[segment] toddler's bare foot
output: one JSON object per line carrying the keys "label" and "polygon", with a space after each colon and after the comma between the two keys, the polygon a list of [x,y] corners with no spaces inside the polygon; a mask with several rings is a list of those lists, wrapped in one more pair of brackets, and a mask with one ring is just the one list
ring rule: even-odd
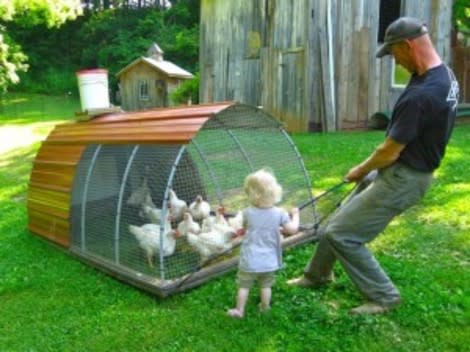
{"label": "toddler's bare foot", "polygon": [[240,310],[233,308],[235,309],[230,309],[227,311],[227,315],[233,318],[238,319],[239,319],[243,318],[243,312],[240,311]]}

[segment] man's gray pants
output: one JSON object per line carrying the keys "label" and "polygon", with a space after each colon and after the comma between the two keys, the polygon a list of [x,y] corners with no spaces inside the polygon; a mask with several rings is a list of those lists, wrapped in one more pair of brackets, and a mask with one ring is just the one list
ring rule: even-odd
{"label": "man's gray pants", "polygon": [[364,296],[369,300],[385,306],[390,306],[399,302],[400,296],[399,292],[372,254],[365,245],[377,237],[394,217],[418,202],[424,195],[432,180],[432,173],[425,173],[417,171],[397,162],[386,168],[379,170],[377,177],[367,188],[352,197],[335,212],[322,234],[314,255],[304,270],[304,275],[316,282],[327,281],[332,274],[332,269],[336,259],[340,262],[350,278]]}

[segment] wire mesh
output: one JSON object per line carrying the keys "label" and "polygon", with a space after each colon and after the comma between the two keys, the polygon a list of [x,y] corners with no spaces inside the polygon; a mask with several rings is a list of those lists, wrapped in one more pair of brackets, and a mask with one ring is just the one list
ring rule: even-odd
{"label": "wire mesh", "polygon": [[[179,207],[186,210],[198,195],[210,204],[212,222],[197,222],[203,233],[209,233],[215,222],[214,215],[221,205],[229,217],[248,206],[243,190],[244,179],[250,173],[262,167],[271,168],[284,189],[281,205],[287,209],[301,205],[311,198],[310,182],[299,154],[280,124],[262,111],[248,106],[235,105],[211,118],[188,145],[91,145],[87,147],[78,166],[72,193],[72,246],[76,252],[99,258],[115,268],[120,267],[161,280],[177,279],[199,270],[202,263],[212,256],[223,253],[222,261],[237,254],[230,250],[234,233],[222,236],[198,234],[197,238],[175,230],[182,221],[181,215],[177,215]],[[315,207],[313,203],[301,211],[301,224],[314,224],[316,217]],[[173,197],[179,199],[186,208],[174,201]],[[175,193],[170,198],[170,190]]]}

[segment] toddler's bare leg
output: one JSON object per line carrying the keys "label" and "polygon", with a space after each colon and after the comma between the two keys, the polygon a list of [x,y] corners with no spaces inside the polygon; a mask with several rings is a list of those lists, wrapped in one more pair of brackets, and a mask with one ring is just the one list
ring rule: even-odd
{"label": "toddler's bare leg", "polygon": [[245,288],[240,288],[238,291],[236,308],[232,309],[231,309],[226,313],[230,316],[234,318],[241,318],[244,316],[244,312],[249,293],[249,289]]}
{"label": "toddler's bare leg", "polygon": [[261,300],[260,310],[263,311],[268,310],[270,309],[270,305],[272,293],[272,291],[271,287],[263,287],[260,292]]}

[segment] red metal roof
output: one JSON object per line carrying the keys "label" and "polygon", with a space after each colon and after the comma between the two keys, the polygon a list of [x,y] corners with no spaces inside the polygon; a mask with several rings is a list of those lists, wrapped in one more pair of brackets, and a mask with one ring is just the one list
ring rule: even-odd
{"label": "red metal roof", "polygon": [[79,144],[83,143],[118,144],[137,143],[141,144],[156,143],[171,143],[188,144],[206,121],[212,116],[234,104],[233,102],[222,102],[224,103],[187,106],[171,108],[163,108],[134,112],[128,112],[108,114],[85,122],[76,122],[63,124],[56,126],[47,139],[47,143],[56,143]]}

